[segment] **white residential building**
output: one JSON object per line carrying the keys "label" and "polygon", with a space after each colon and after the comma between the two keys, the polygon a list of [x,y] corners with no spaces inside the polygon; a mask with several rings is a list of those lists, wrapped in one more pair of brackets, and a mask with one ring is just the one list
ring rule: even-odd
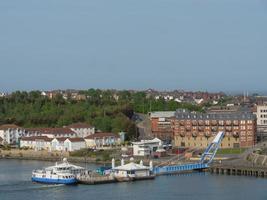
{"label": "white residential building", "polygon": [[101,148],[107,146],[119,145],[121,143],[121,139],[120,139],[119,135],[112,133],[95,133],[95,134],[88,136],[84,138],[86,143],[87,147],[92,148]]}
{"label": "white residential building", "polygon": [[95,134],[95,127],[89,125],[85,123],[74,123],[76,124],[72,124],[66,127],[69,128],[78,135],[76,136],[79,137],[84,138],[90,135]]}
{"label": "white residential building", "polygon": [[5,124],[0,126],[0,136],[3,140],[3,143],[8,144],[18,144],[19,142],[19,138],[23,136],[24,136],[25,131],[26,130],[14,124]]}
{"label": "white residential building", "polygon": [[37,150],[46,150],[51,151],[51,143],[52,139],[45,136],[33,136],[31,137],[22,137],[20,140],[20,148],[26,147]]}
{"label": "white residential building", "polygon": [[86,148],[86,144],[84,138],[67,138],[64,142],[64,151],[68,151],[69,152],[79,150],[85,148]]}
{"label": "white residential building", "polygon": [[22,137],[20,141],[20,146],[21,148],[26,147],[37,150],[59,151],[67,151],[67,152],[79,150],[83,148],[86,148],[86,144],[83,138],[55,138],[53,139],[46,136],[34,136],[30,137]]}
{"label": "white residential building", "polygon": [[25,135],[26,137],[37,136],[46,136],[50,138],[60,138],[65,137],[65,138],[69,137],[74,138],[74,137],[78,137],[76,133],[69,128],[28,128],[27,130],[26,128]]}
{"label": "white residential building", "polygon": [[54,138],[51,142],[51,150],[54,151],[63,151],[64,149],[64,141],[68,138]]}
{"label": "white residential building", "polygon": [[154,140],[142,140],[139,142],[132,142],[133,146],[133,156],[150,156],[160,148],[163,144],[163,143],[160,139],[156,138],[152,139]]}

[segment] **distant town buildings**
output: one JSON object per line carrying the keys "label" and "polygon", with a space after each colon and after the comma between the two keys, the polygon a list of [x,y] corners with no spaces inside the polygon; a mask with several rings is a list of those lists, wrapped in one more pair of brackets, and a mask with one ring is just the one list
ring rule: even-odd
{"label": "distant town buildings", "polygon": [[186,103],[201,104],[210,101],[214,103],[212,104],[217,104],[219,100],[227,96],[225,94],[221,92],[219,93],[199,92],[193,92],[180,90],[168,91],[159,91],[151,89],[149,89],[145,91],[145,92],[148,97],[152,97],[157,100],[158,100],[161,98],[165,100],[165,101],[169,101],[173,100],[179,103],[186,102]]}

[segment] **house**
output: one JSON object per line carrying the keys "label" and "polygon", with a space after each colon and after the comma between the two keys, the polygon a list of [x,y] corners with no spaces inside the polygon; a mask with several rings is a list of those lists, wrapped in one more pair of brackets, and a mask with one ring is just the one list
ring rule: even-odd
{"label": "house", "polygon": [[66,127],[67,128],[71,129],[71,130],[77,134],[77,138],[78,137],[84,138],[95,133],[95,127],[89,125],[85,123],[76,123],[72,124]]}
{"label": "house", "polygon": [[26,128],[25,130],[24,137],[41,136],[42,136],[42,132],[40,128]]}
{"label": "house", "polygon": [[87,147],[92,148],[99,148],[107,146],[119,145],[121,142],[119,135],[113,133],[109,133],[101,132],[100,133],[96,133],[92,135],[90,135],[84,138],[86,143]]}
{"label": "house", "polygon": [[54,138],[51,142],[51,150],[54,151],[67,151],[67,152],[79,150],[85,148],[86,148],[86,144],[84,139],[82,138]]}
{"label": "house", "polygon": [[0,136],[3,140],[4,143],[9,144],[18,144],[19,142],[19,138],[23,136],[25,132],[26,131],[22,128],[14,124],[5,124],[0,126]]}
{"label": "house", "polygon": [[133,146],[133,156],[150,156],[155,152],[162,147],[163,143],[160,139],[156,138],[152,139],[154,140],[142,140],[139,142],[132,142]]}
{"label": "house", "polygon": [[21,148],[26,147],[37,150],[47,150],[51,151],[51,143],[52,139],[46,136],[34,136],[30,137],[22,137],[20,140],[20,146]]}
{"label": "house", "polygon": [[51,144],[51,150],[54,151],[63,151],[64,149],[64,141],[68,138],[63,137],[61,138],[56,138],[52,139]]}
{"label": "house", "polygon": [[80,150],[81,149],[86,148],[86,144],[84,138],[67,138],[64,142],[64,150],[69,152],[72,151]]}
{"label": "house", "polygon": [[54,138],[71,137],[77,137],[77,134],[75,132],[68,128],[30,128],[25,130],[25,136],[29,137],[32,136],[46,136],[50,138]]}

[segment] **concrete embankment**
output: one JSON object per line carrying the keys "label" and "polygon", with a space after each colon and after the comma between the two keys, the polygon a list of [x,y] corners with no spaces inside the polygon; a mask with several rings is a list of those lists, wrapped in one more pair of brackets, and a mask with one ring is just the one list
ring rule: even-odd
{"label": "concrete embankment", "polygon": [[69,162],[78,163],[105,163],[107,162],[95,160],[97,159],[96,158],[86,157],[74,157],[70,156],[68,152],[54,152],[42,151],[28,150],[16,149],[13,149],[9,150],[0,150],[0,159],[11,159],[30,160],[50,161],[58,161],[65,157],[69,159],[68,160]]}
{"label": "concrete embankment", "polygon": [[258,167],[240,166],[228,165],[224,165],[218,166],[220,165],[215,165],[210,168],[210,172],[212,173],[226,175],[236,175],[251,176],[262,177],[267,178],[267,168],[262,167]]}
{"label": "concrete embankment", "polygon": [[224,162],[220,164],[216,164],[210,167],[210,171],[211,173],[229,175],[236,175],[251,176],[262,177],[267,178],[267,155],[262,155],[255,153],[249,153],[245,158],[241,159],[231,162]]}

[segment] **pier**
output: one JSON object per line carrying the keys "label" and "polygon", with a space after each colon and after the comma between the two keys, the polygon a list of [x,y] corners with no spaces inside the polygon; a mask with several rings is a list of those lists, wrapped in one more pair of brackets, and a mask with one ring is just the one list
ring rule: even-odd
{"label": "pier", "polygon": [[101,175],[101,176],[95,173],[94,174],[82,175],[78,177],[77,176],[78,183],[83,184],[91,185],[98,184],[113,183],[118,181],[113,177],[115,176],[107,175]]}
{"label": "pier", "polygon": [[214,165],[209,168],[210,173],[215,174],[230,175],[247,176],[251,176],[267,178],[267,168],[265,167],[244,166],[225,165]]}

